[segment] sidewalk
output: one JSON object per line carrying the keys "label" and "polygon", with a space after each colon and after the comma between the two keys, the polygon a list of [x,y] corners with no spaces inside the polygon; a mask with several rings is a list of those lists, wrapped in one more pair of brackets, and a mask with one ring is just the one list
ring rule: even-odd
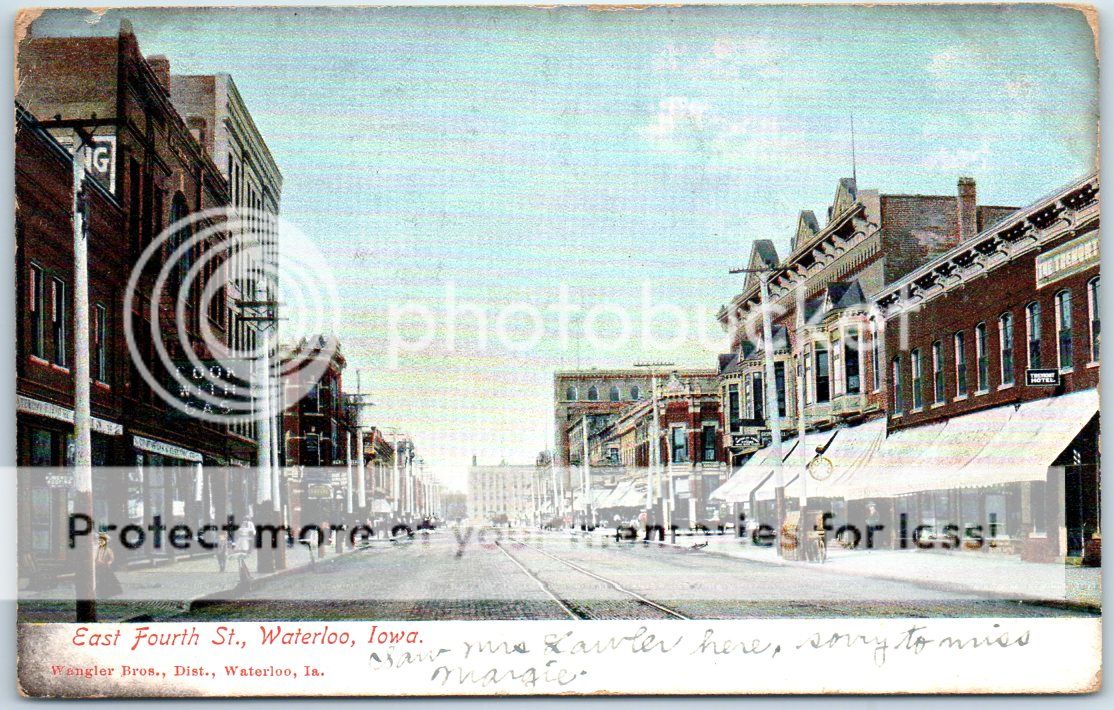
{"label": "sidewalk", "polygon": [[[701,552],[727,556],[750,561],[785,566],[801,566],[828,573],[909,583],[929,589],[1049,603],[1096,610],[1100,610],[1102,601],[1101,568],[1086,568],[1055,563],[1045,564],[1021,561],[1018,556],[990,552],[927,550],[849,550],[829,542],[827,561],[823,564],[788,560],[778,556],[774,548],[754,545],[749,538],[740,538],[727,532],[723,535],[677,535],[676,542],[652,543],[678,548],[691,548],[699,544]],[[597,529],[593,534],[614,538],[614,530]]]}
{"label": "sidewalk", "polygon": [[[214,600],[235,598],[240,591],[237,587],[240,581],[239,567],[236,557],[229,557],[224,572],[220,571],[215,555],[204,555],[153,566],[137,567],[115,571],[123,591],[119,596],[99,602],[98,606],[104,608],[101,621],[124,621],[138,616],[153,617],[177,614],[189,610],[194,603],[206,599]],[[287,549],[285,569],[263,574],[258,572],[258,554],[249,555],[246,562],[253,587],[264,580],[306,569],[318,561],[303,544]],[[40,592],[21,590],[18,595],[21,601],[69,600],[71,604],[74,594],[71,578],[52,589]],[[338,557],[334,545],[329,545],[320,561],[325,562]],[[346,548],[340,555],[345,555],[362,548],[350,549]]]}

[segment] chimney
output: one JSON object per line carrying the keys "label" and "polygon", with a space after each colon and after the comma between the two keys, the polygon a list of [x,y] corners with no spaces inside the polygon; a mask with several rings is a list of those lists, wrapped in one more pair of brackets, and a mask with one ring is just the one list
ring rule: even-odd
{"label": "chimney", "polygon": [[160,86],[168,93],[170,92],[170,62],[166,56],[161,54],[147,57],[146,60],[153,72]]}
{"label": "chimney", "polygon": [[958,200],[957,205],[958,213],[959,241],[963,242],[975,236],[978,231],[976,185],[974,178],[968,177],[960,177],[958,181]]}

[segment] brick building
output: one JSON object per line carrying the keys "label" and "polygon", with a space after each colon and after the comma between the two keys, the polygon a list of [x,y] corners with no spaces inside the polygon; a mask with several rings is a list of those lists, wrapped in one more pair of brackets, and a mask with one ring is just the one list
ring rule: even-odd
{"label": "brick building", "polygon": [[[567,467],[581,446],[575,442],[570,446],[569,429],[585,415],[600,422],[591,425],[596,432],[613,419],[616,414],[631,403],[646,399],[650,396],[651,376],[646,369],[592,369],[559,371],[554,374],[554,388],[555,432],[557,455],[556,462],[559,467]],[[708,369],[682,369],[677,371],[680,377],[715,377],[715,371]]]}
{"label": "brick building", "polygon": [[[193,136],[219,168],[228,186],[229,200],[236,216],[228,230],[248,248],[236,249],[228,264],[228,337],[235,352],[252,353],[265,344],[271,358],[266,367],[273,368],[275,322],[279,317],[277,305],[278,249],[277,217],[279,213],[282,184],[282,175],[231,76],[227,74],[197,75],[170,75],[171,100]],[[281,435],[277,423],[284,405],[280,402],[267,402],[266,407],[276,419],[264,433],[256,419],[263,416],[257,403],[252,401],[252,420],[232,424],[232,431],[259,444],[258,449],[262,452]],[[282,447],[272,446],[272,455]],[[277,467],[282,462],[275,460],[270,465]]]}
{"label": "brick building", "polygon": [[[235,486],[216,467],[254,462],[256,442],[171,406],[142,375],[142,365],[149,369],[152,380],[190,406],[189,387],[179,386],[176,374],[191,382],[189,353],[206,363],[214,361],[213,347],[227,348],[229,300],[221,292],[204,308],[198,285],[184,291],[184,338],[177,337],[175,281],[225,239],[219,219],[199,219],[191,233],[211,229],[211,234],[183,251],[177,267],[170,270],[170,284],[153,304],[155,274],[176,246],[189,243],[184,231],[159,248],[152,267],[141,274],[130,315],[123,312],[123,293],[133,266],[166,226],[194,213],[229,204],[226,181],[169,100],[169,62],[163,57],[144,58],[127,21],[110,37],[31,37],[19,43],[16,92],[24,140],[18,141],[21,189],[19,223],[28,236],[18,260],[18,292],[45,315],[21,322],[21,376],[27,396],[44,395],[46,404],[29,403],[20,422],[20,462],[64,464],[73,426],[58,426],[73,395],[69,372],[72,307],[72,239],[68,225],[71,177],[62,160],[77,128],[93,136],[87,183],[93,233],[90,261],[93,303],[94,411],[117,417],[95,438],[95,463],[128,467],[127,480],[93,482],[103,493],[96,510],[117,524],[137,523],[158,513],[168,525],[183,523],[195,525],[210,514],[242,513]],[[124,344],[122,323],[126,315],[133,320],[140,359],[131,358]],[[220,258],[207,261],[199,280],[202,284],[225,266]],[[157,355],[151,327],[156,318],[162,334],[167,361]],[[39,513],[48,498],[56,503],[61,493],[27,495]],[[33,544],[56,549],[55,536],[43,532]],[[56,232],[45,240],[44,219],[50,213]],[[150,547],[126,553],[128,559],[152,554]],[[47,296],[52,298],[49,320],[45,318]],[[204,325],[212,335],[207,342],[201,336]]]}
{"label": "brick building", "polygon": [[[664,464],[660,480],[655,480],[651,516],[653,522],[666,519],[662,501],[669,502],[673,524],[684,527],[720,517],[718,504],[709,502],[709,495],[724,482],[727,473],[725,449],[722,445],[722,419],[716,378],[710,375],[684,378],[674,372],[658,385],[658,460]],[[617,494],[598,501],[602,520],[618,515],[625,524],[633,511],[645,511],[647,471],[652,462],[650,449],[653,444],[653,398],[628,405],[600,435],[600,450],[615,453],[609,457],[625,468],[611,486]]]}
{"label": "brick building", "polygon": [[[887,498],[894,513],[927,523],[959,519],[995,525],[1000,545],[1034,557],[1079,555],[1099,528],[1098,384],[1099,380],[1099,177],[1089,176],[1021,210],[917,268],[876,295],[878,305],[885,315],[889,438],[880,455],[873,495]],[[885,463],[887,451],[909,450],[899,473]]]}
{"label": "brick building", "polygon": [[288,490],[289,512],[292,527],[301,527],[303,520],[319,520],[338,519],[338,487],[334,478],[341,465],[347,471],[349,432],[353,431],[352,415],[343,396],[343,373],[347,363],[338,343],[323,335],[313,339],[303,339],[293,346],[285,349],[287,358],[296,356],[302,367],[284,367],[284,390],[292,393],[282,398],[289,403],[282,417],[283,481]]}
{"label": "brick building", "polygon": [[[767,269],[773,319],[773,354],[778,414],[785,443],[780,454],[794,464],[782,481],[791,487],[818,446],[835,444],[834,431],[846,428],[840,439],[849,445],[867,433],[850,430],[885,413],[882,324],[872,312],[874,295],[927,260],[950,249],[1016,209],[978,205],[974,180],[960,177],[956,196],[881,194],[876,190],[860,190],[853,179],[840,179],[823,227],[809,210],[800,213],[787,258],[780,259],[771,241],[757,240],[753,246],[748,269]],[[765,357],[762,334],[760,273],[749,273],[742,292],[717,314],[722,326],[731,334],[734,351],[720,358],[720,390],[730,463],[747,463],[715,497],[747,506],[774,501],[776,477],[768,461],[772,414],[765,401]],[[814,433],[818,443],[797,444],[802,404],[805,430]],[[877,437],[878,429],[872,426],[870,436]]]}

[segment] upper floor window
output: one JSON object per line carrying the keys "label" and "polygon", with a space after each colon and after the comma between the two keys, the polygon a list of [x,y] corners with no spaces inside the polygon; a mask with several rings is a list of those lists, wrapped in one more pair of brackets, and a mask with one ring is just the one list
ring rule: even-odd
{"label": "upper floor window", "polygon": [[811,347],[805,346],[802,359],[804,366],[803,378],[805,386],[805,404],[811,404],[814,400],[814,385],[812,377],[812,356]]}
{"label": "upper floor window", "polygon": [[1007,312],[1001,315],[999,319],[999,330],[1001,357],[1000,364],[1002,385],[1014,384],[1014,364],[1013,351],[1014,347],[1013,336],[1013,319],[1012,314]]}
{"label": "upper floor window", "polygon": [[575,387],[571,386],[566,389],[565,399],[569,401],[575,401],[577,398],[577,391]]}
{"label": "upper floor window", "polygon": [[45,329],[45,314],[44,277],[42,269],[33,264],[30,269],[29,300],[29,306],[31,321],[31,354],[40,358],[46,358]]}
{"label": "upper floor window", "polygon": [[1065,289],[1057,293],[1055,299],[1057,335],[1058,368],[1062,371],[1070,371],[1072,367],[1073,348],[1071,296],[1070,291]]}
{"label": "upper floor window", "polygon": [[675,426],[671,428],[671,444],[672,456],[671,461],[674,463],[685,463],[689,461],[687,442],[687,434],[684,426]]}
{"label": "upper floor window", "polygon": [[871,355],[872,369],[872,388],[875,393],[881,389],[881,361],[880,330],[876,319],[872,318],[870,323],[871,335],[871,343],[872,351]]}
{"label": "upper floor window", "polygon": [[988,390],[989,364],[987,346],[987,333],[985,323],[979,323],[975,328],[975,337],[977,369],[977,392],[982,392]]}
{"label": "upper floor window", "polygon": [[859,329],[854,327],[847,330],[844,345],[844,357],[845,391],[849,394],[857,394],[861,393],[860,370],[860,361],[861,343]]}
{"label": "upper floor window", "polygon": [[706,462],[712,462],[716,461],[717,426],[712,423],[702,425],[702,460]]}
{"label": "upper floor window", "polygon": [[616,386],[612,386],[609,391],[609,398],[611,402],[620,402],[620,389]]}
{"label": "upper floor window", "polygon": [[942,342],[938,340],[932,344],[933,385],[934,389],[934,404],[942,404],[945,400],[945,381],[943,349]]}
{"label": "upper floor window", "polygon": [[56,365],[65,367],[67,363],[66,352],[68,328],[68,302],[66,294],[66,285],[61,279],[51,278],[52,304],[52,317],[53,351],[51,355],[51,361]]}
{"label": "upper floor window", "polygon": [[1041,367],[1041,308],[1039,302],[1034,301],[1026,307],[1027,364],[1028,368],[1037,369]]}
{"label": "upper floor window", "polygon": [[589,388],[587,397],[588,401],[599,401],[599,392],[597,387],[594,385]]}
{"label": "upper floor window", "polygon": [[912,406],[914,411],[922,409],[923,404],[923,398],[922,389],[923,385],[922,370],[921,353],[919,349],[915,349],[911,352],[912,396]]}
{"label": "upper floor window", "polygon": [[737,430],[740,425],[741,416],[739,390],[738,384],[730,384],[728,387],[728,420],[732,431]]}
{"label": "upper floor window", "polygon": [[815,389],[817,403],[824,403],[830,401],[830,367],[829,352],[825,343],[818,342],[815,347],[815,376],[816,380]]}
{"label": "upper floor window", "polygon": [[1088,282],[1088,301],[1090,321],[1090,328],[1091,362],[1097,362],[1100,360],[1100,319],[1099,315],[1100,303],[1099,277],[1096,277]]}
{"label": "upper floor window", "polygon": [[641,393],[639,386],[633,386],[630,390],[630,399],[633,401],[640,399]]}
{"label": "upper floor window", "polygon": [[103,304],[96,304],[93,313],[94,320],[92,329],[93,343],[92,375],[95,380],[104,383],[109,383],[108,344],[108,310]]}
{"label": "upper floor window", "polygon": [[965,346],[965,334],[962,332],[956,332],[953,339],[955,357],[956,385],[957,397],[965,397],[968,391],[967,378],[967,362]]}
{"label": "upper floor window", "polygon": [[892,365],[893,411],[895,415],[900,415],[903,410],[903,402],[901,368],[901,358],[899,354],[892,359]]}
{"label": "upper floor window", "polygon": [[775,362],[775,383],[778,411],[779,417],[785,417],[787,408],[787,400],[785,370],[785,361]]}
{"label": "upper floor window", "polygon": [[750,377],[752,384],[750,388],[752,404],[750,411],[754,420],[765,421],[765,392],[763,378],[760,373],[752,373]]}

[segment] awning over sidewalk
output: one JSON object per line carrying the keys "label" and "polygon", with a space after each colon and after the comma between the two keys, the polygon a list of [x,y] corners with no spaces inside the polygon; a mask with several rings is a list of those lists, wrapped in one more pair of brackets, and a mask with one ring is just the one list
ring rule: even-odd
{"label": "awning over sidewalk", "polygon": [[[771,476],[776,459],[772,452],[772,447],[768,446],[754,453],[727,481],[712,492],[709,498],[733,503],[737,503],[749,501],[751,494]],[[782,443],[782,458],[791,455],[795,450],[795,439]]]}
{"label": "awning over sidewalk", "polygon": [[600,498],[597,507],[601,509],[619,507],[623,504],[621,502],[625,494],[634,484],[633,480],[619,481],[614,488],[608,491],[606,495]]}
{"label": "awning over sidewalk", "polygon": [[[823,465],[814,466],[813,473],[808,474],[806,491],[808,498],[844,498],[853,487],[866,485],[872,476],[868,464],[886,440],[886,422],[883,417],[858,425],[820,433],[832,441],[822,456],[832,463],[830,471]],[[786,462],[786,471],[794,471],[794,479],[786,487],[786,496],[800,499],[802,478],[799,474],[803,469],[802,459],[798,452]],[[808,450],[808,459],[812,460],[816,454],[814,448]]]}
{"label": "awning over sidewalk", "polygon": [[[804,442],[807,459],[802,456],[802,450],[798,447],[794,446],[792,451],[784,457],[783,468],[783,484],[786,489],[786,496],[799,495],[799,475],[804,472],[804,462],[816,456],[816,449],[827,444],[831,441],[833,446],[838,437],[836,430],[806,433]],[[762,501],[774,500],[776,496],[776,476],[770,476],[761,485],[755,493],[755,500]],[[795,440],[788,443],[795,443]],[[810,486],[810,496],[812,495]]]}
{"label": "awning over sidewalk", "polygon": [[1099,400],[1095,389],[1066,395],[999,407],[952,418],[945,422],[900,430],[890,435],[864,465],[865,477],[845,493],[847,498],[891,497],[923,491],[984,487],[1010,483],[1045,480],[1048,467],[1098,412]]}

